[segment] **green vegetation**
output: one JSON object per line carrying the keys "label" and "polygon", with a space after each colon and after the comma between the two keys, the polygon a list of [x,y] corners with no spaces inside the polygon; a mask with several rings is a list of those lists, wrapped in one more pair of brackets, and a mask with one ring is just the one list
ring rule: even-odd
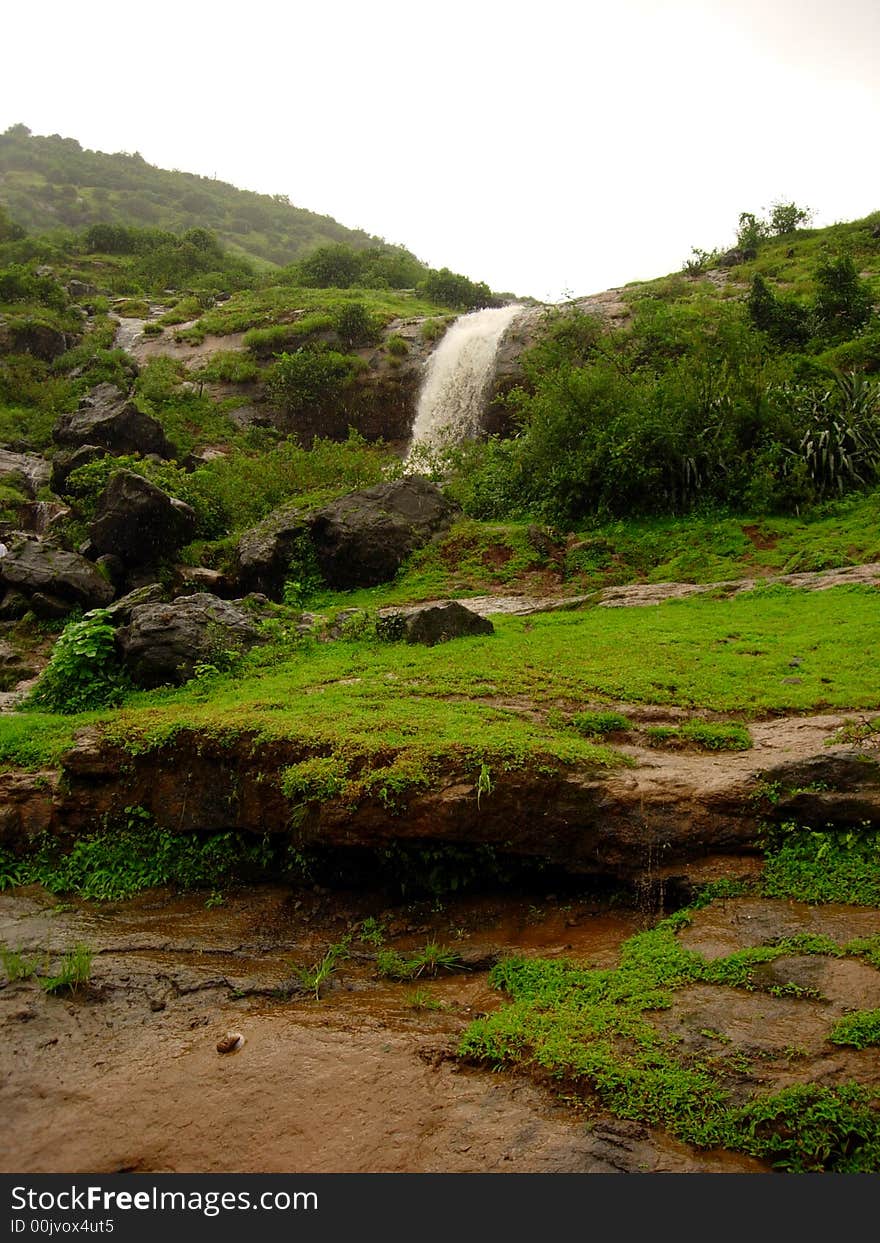
{"label": "green vegetation", "polygon": [[171,886],[185,890],[200,888],[218,891],[247,877],[295,875],[300,871],[296,857],[286,855],[286,847],[275,848],[269,841],[248,841],[233,833],[209,834],[173,833],[155,828],[148,814],[139,807],[128,808],[125,823],[76,840],[68,850],[49,836],[37,843],[29,856],[17,860],[0,852],[0,890],[11,885],[40,884],[53,893],[72,893],[87,899],[115,901],[156,886]]}
{"label": "green vegetation", "polygon": [[715,723],[700,721],[690,721],[678,726],[661,726],[649,727],[646,731],[648,745],[659,747],[692,747],[707,751],[740,751],[750,749],[753,745],[750,733],[747,728],[736,723]]}
{"label": "green vegetation", "polygon": [[69,623],[55,643],[50,661],[27,701],[32,706],[63,714],[78,713],[120,702],[129,687],[116,652],[114,640],[115,633],[107,610],[94,610],[81,619]]}
{"label": "green vegetation", "polygon": [[39,970],[39,964],[37,960],[28,958],[20,952],[6,947],[0,947],[0,962],[9,984],[28,980],[36,976]]}
{"label": "green vegetation", "polygon": [[682,912],[648,932],[637,934],[622,946],[619,966],[612,970],[588,969],[564,960],[509,958],[494,967],[489,979],[511,997],[510,1005],[468,1027],[460,1046],[461,1056],[500,1067],[506,1065],[532,1067],[588,1101],[592,1098],[618,1116],[666,1127],[672,1134],[699,1147],[722,1146],[771,1161],[777,1168],[798,1171],[825,1169],[841,1171],[876,1169],[880,1160],[880,1127],[871,1091],[848,1083],[831,1089],[805,1085],[743,1099],[737,1084],[737,1064],[723,1055],[711,1057],[688,1051],[651,1022],[651,1013],[672,1007],[677,989],[702,980],[720,987],[754,987],[753,966],[794,953],[839,954],[846,951],[820,938],[794,938],[708,962],[680,944],[675,932],[689,921]]}
{"label": "green vegetation", "polygon": [[845,1015],[836,1023],[829,1036],[829,1040],[834,1044],[853,1047],[859,1049],[880,1045],[880,1009],[871,1011],[855,1011]]}
{"label": "green vegetation", "polygon": [[598,711],[576,712],[571,719],[571,724],[577,731],[586,737],[597,736],[603,736],[611,733],[627,731],[632,727],[627,717],[620,713],[612,711]]}
{"label": "green vegetation", "polygon": [[93,951],[83,944],[77,944],[63,956],[57,975],[40,978],[40,985],[45,992],[52,994],[64,993],[75,994],[84,988],[90,981]]}
{"label": "green vegetation", "polygon": [[442,970],[451,972],[464,970],[459,954],[453,950],[436,942],[429,942],[421,949],[406,957],[396,951],[381,949],[377,955],[377,969],[380,976],[396,980],[413,980],[423,975],[435,976]]}
{"label": "green vegetation", "polygon": [[786,822],[773,830],[769,837],[767,860],[761,882],[761,892],[770,897],[789,897],[808,902],[841,902],[880,907],[880,834],[868,828],[841,830],[804,828],[792,822]]}
{"label": "green vegetation", "polygon": [[351,937],[347,936],[337,943],[331,945],[321,959],[310,967],[304,969],[293,963],[289,964],[303,986],[310,991],[314,991],[315,1000],[320,1000],[321,988],[336,971],[340,962],[349,956],[349,948]]}

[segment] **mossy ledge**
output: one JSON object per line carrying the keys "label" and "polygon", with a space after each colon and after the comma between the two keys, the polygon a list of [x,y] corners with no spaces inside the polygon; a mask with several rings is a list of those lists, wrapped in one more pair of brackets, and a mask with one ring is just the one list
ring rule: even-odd
{"label": "mossy ledge", "polygon": [[[419,757],[407,752],[335,756],[293,739],[268,739],[252,732],[206,732],[184,728],[140,746],[108,738],[96,729],[82,731],[55,771],[0,773],[0,845],[20,854],[44,832],[70,840],[122,821],[133,806],[143,809],[157,827],[174,832],[235,832],[284,839],[297,849],[347,852],[380,849],[393,844],[486,847],[512,857],[537,860],[574,875],[639,883],[646,875],[685,878],[705,858],[758,853],[767,824],[797,817],[819,829],[875,821],[880,811],[880,771],[865,755],[845,747],[769,763],[745,755],[688,757],[687,767],[639,762],[597,747],[595,760],[569,764],[536,754],[510,765],[479,763],[461,747]],[[814,789],[812,817],[798,793],[806,788]]]}

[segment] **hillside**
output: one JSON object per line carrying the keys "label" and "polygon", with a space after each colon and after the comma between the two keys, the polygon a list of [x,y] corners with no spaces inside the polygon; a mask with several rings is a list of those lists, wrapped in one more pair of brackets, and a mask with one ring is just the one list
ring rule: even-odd
{"label": "hillside", "polygon": [[0,136],[0,202],[6,205],[13,219],[29,232],[47,232],[58,228],[80,230],[102,223],[148,226],[178,233],[195,226],[214,230],[227,247],[260,263],[287,265],[319,246],[338,243],[364,249],[381,241],[360,230],[348,228],[329,217],[292,205],[284,195],[257,194],[208,177],[162,169],[148,163],[137,153],[110,154],[84,149],[74,138],[32,135],[25,126],[15,125]]}

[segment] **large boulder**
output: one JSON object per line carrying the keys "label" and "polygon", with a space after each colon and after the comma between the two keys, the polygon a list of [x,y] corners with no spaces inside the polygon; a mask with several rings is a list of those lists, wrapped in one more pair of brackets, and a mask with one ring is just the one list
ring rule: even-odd
{"label": "large boulder", "polygon": [[0,323],[0,353],[19,353],[28,354],[45,362],[51,362],[64,353],[78,339],[72,334],[67,334],[59,329],[35,319],[26,318]]}
{"label": "large boulder", "polygon": [[222,600],[207,593],[200,593],[180,598],[171,603],[144,603],[131,608],[129,624],[116,632],[118,651],[132,678],[138,685],[149,688],[170,683],[180,684],[191,678],[198,664],[221,664],[229,660],[229,652],[240,652],[259,642],[261,638],[252,616],[234,603]]}
{"label": "large boulder", "polygon": [[310,516],[311,533],[318,564],[326,581],[335,588],[346,589],[376,585],[391,580],[407,556],[449,527],[459,512],[459,507],[445,496],[435,484],[417,476],[378,485],[344,496]]}
{"label": "large boulder", "polygon": [[0,560],[0,580],[6,587],[27,597],[34,611],[45,617],[60,616],[76,606],[87,609],[106,606],[115,596],[114,588],[91,562],[74,552],[67,551],[48,541],[32,537],[20,537]]}
{"label": "large boulder", "polygon": [[277,600],[282,599],[285,579],[289,576],[292,557],[303,540],[309,538],[309,513],[298,507],[289,505],[276,510],[257,526],[244,533],[238,545],[236,579],[242,593],[258,592]]}
{"label": "large boulder", "polygon": [[89,535],[92,549],[96,554],[118,556],[127,567],[152,564],[173,553],[193,537],[197,517],[190,506],[166,493],[154,484],[132,472],[121,470],[115,474],[99,497],[95,519],[89,524]]}
{"label": "large boulder", "polygon": [[160,424],[152,417],[142,412],[112,384],[100,384],[80,401],[79,410],[61,417],[53,430],[53,438],[59,445],[73,447],[88,445],[99,446],[114,454],[155,454],[164,458],[174,457],[174,450],[167,440]]}

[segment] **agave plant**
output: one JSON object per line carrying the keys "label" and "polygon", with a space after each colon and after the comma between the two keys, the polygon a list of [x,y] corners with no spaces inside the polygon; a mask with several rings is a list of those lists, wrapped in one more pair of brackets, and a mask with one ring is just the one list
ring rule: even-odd
{"label": "agave plant", "polygon": [[835,374],[833,385],[822,392],[800,389],[789,389],[786,394],[803,429],[796,449],[789,451],[794,457],[803,461],[820,497],[870,485],[880,474],[880,390],[861,374]]}

